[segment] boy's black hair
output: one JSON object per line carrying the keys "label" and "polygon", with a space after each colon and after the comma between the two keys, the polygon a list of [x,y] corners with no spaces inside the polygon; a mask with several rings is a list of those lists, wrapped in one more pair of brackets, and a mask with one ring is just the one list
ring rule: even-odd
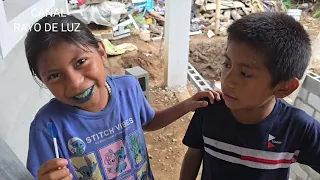
{"label": "boy's black hair", "polygon": [[273,87],[279,83],[295,77],[296,78],[301,79],[309,63],[311,55],[311,45],[309,37],[303,26],[292,17],[284,14],[272,12],[262,12],[260,13],[254,13],[236,21],[228,28],[228,42],[234,41],[248,44],[264,57],[266,62],[266,66],[272,77],[272,85]]}
{"label": "boy's black hair", "polygon": [[[86,25],[76,18],[70,15],[58,14],[54,15],[49,15],[44,17],[35,23],[29,31],[25,40],[25,50],[30,70],[33,76],[37,76],[40,80],[39,72],[37,66],[37,62],[40,55],[51,48],[52,46],[56,45],[61,42],[65,42],[72,43],[87,51],[89,46],[97,48],[99,47],[99,43],[90,30]],[[54,30],[52,28],[55,26]]]}

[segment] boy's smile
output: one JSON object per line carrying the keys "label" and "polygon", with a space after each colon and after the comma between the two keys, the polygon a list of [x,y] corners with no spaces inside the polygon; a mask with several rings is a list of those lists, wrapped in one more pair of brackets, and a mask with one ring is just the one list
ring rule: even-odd
{"label": "boy's smile", "polygon": [[76,102],[77,103],[81,104],[86,102],[89,101],[92,96],[93,96],[94,92],[94,87],[96,86],[92,86],[81,93],[73,97],[72,96],[72,100]]}
{"label": "boy's smile", "polygon": [[89,47],[88,48],[75,45],[71,43],[63,42],[59,42],[52,47],[46,52],[41,55],[38,65],[39,73],[42,81],[49,89],[56,98],[63,103],[78,107],[81,109],[92,112],[101,111],[107,104],[109,96],[105,84],[107,74],[106,74],[103,63],[106,59],[106,55],[102,44],[99,48]]}

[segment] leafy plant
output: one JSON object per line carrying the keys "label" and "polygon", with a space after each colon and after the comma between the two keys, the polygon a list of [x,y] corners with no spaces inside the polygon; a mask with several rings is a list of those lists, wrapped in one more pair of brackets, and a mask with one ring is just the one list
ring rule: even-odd
{"label": "leafy plant", "polygon": [[314,18],[318,18],[316,19],[320,18],[320,10],[319,10],[315,12],[314,12],[312,16]]}
{"label": "leafy plant", "polygon": [[292,5],[291,0],[282,0],[283,3],[287,9],[291,9],[292,7]]}

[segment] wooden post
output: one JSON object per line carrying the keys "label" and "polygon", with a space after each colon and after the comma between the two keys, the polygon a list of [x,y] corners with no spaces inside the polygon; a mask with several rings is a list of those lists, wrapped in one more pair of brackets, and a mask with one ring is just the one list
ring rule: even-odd
{"label": "wooden post", "polygon": [[221,10],[220,6],[221,4],[221,0],[216,0],[216,4],[215,19],[215,34],[217,35],[219,34],[220,22],[220,18]]}

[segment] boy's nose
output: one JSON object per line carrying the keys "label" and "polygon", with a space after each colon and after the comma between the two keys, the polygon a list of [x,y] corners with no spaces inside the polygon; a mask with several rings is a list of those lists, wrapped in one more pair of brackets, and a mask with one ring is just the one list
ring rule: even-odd
{"label": "boy's nose", "polygon": [[74,73],[70,73],[68,76],[68,80],[66,85],[73,89],[79,89],[77,88],[81,87],[81,85],[83,81],[84,78],[81,73],[75,72]]}

